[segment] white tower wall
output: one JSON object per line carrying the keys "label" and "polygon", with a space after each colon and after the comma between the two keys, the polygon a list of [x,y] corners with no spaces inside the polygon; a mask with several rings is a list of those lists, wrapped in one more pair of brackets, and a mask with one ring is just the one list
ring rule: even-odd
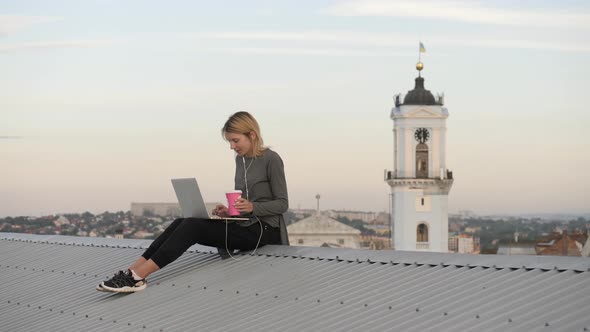
{"label": "white tower wall", "polygon": [[[422,190],[415,190],[407,188],[400,188],[394,191],[393,199],[395,208],[394,211],[394,244],[396,250],[413,251],[425,251],[448,252],[448,195],[425,195]],[[417,238],[418,224],[425,223],[428,227],[428,243],[418,243]],[[427,207],[425,208],[418,206],[421,198],[425,198]]]}
{"label": "white tower wall", "polygon": [[[386,180],[392,189],[392,230],[393,244],[396,250],[448,252],[448,195],[454,179],[448,177],[446,161],[446,120],[449,112],[442,105],[442,99],[435,101],[431,93],[423,88],[423,78],[416,78],[416,88],[408,93],[412,97],[402,102],[396,97],[396,106],[392,109],[391,117],[394,122],[394,170],[386,174]],[[422,147],[419,153],[427,156],[428,172],[423,175],[417,174],[417,146],[427,147],[427,154]],[[428,138],[415,138],[420,133],[427,132]],[[424,100],[424,104],[419,103]]]}

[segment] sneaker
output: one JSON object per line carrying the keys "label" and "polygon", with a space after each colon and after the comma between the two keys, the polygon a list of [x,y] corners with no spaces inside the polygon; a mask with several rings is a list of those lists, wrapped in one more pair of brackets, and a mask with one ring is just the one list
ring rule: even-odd
{"label": "sneaker", "polygon": [[[102,287],[104,283],[103,281],[96,286],[96,290],[102,292],[107,292],[107,290]],[[129,272],[119,271],[113,275],[116,277]]]}
{"label": "sneaker", "polygon": [[139,291],[143,290],[147,287],[147,283],[145,279],[143,279],[138,281],[133,279],[133,278],[129,272],[121,272],[115,274],[113,278],[104,282],[100,285],[103,290],[104,291],[122,293],[130,293]]}

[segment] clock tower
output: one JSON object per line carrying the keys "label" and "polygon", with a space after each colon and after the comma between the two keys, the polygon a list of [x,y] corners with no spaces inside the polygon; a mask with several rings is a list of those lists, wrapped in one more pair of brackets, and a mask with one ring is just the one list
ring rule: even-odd
{"label": "clock tower", "polygon": [[394,169],[385,173],[385,181],[391,186],[391,209],[393,246],[396,250],[417,251],[448,252],[448,195],[453,182],[452,172],[446,166],[446,120],[449,115],[447,110],[444,106],[444,95],[439,95],[435,98],[431,92],[424,87],[424,78],[420,76],[424,65],[419,61],[416,67],[419,75],[415,80],[415,88],[403,96],[399,94],[394,97],[395,105],[391,111],[391,117],[393,121],[394,151]]}

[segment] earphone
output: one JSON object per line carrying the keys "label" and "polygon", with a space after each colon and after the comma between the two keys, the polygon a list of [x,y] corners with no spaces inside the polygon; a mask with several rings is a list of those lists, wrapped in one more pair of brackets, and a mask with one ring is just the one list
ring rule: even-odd
{"label": "earphone", "polygon": [[242,157],[244,169],[244,179],[245,183],[246,193],[247,200],[249,200],[249,193],[247,179],[247,171],[253,163],[254,159],[253,158],[247,168],[246,165],[245,158],[243,155]]}
{"label": "earphone", "polygon": [[[245,158],[243,155],[242,158],[244,169],[244,179],[246,191],[246,198],[249,202],[249,192],[247,178],[247,171],[253,163],[254,159],[253,158],[247,168]],[[226,251],[231,258],[235,260],[240,260],[236,258],[230,253],[228,246],[228,223],[229,223],[228,219],[225,219],[226,223],[225,232],[225,243]],[[254,215],[254,216],[257,220],[260,226],[260,233],[258,241],[255,248],[251,254],[250,252],[250,255],[254,255],[259,246],[263,233],[263,226],[261,221],[258,217]]]}

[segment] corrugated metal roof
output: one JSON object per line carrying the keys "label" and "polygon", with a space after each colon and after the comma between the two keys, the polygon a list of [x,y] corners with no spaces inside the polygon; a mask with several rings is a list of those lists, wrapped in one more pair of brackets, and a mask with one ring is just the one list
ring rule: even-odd
{"label": "corrugated metal roof", "polygon": [[435,253],[271,246],[261,248],[255,256],[239,255],[239,260],[222,260],[207,247],[197,247],[148,279],[149,285],[145,291],[128,295],[95,292],[94,286],[137,258],[149,241],[30,235],[0,233],[0,331],[48,330],[53,331],[184,331],[188,330],[219,331],[281,330],[294,331],[380,331],[387,330],[410,331],[512,330],[583,331],[590,328],[590,258],[565,257],[461,255]]}

